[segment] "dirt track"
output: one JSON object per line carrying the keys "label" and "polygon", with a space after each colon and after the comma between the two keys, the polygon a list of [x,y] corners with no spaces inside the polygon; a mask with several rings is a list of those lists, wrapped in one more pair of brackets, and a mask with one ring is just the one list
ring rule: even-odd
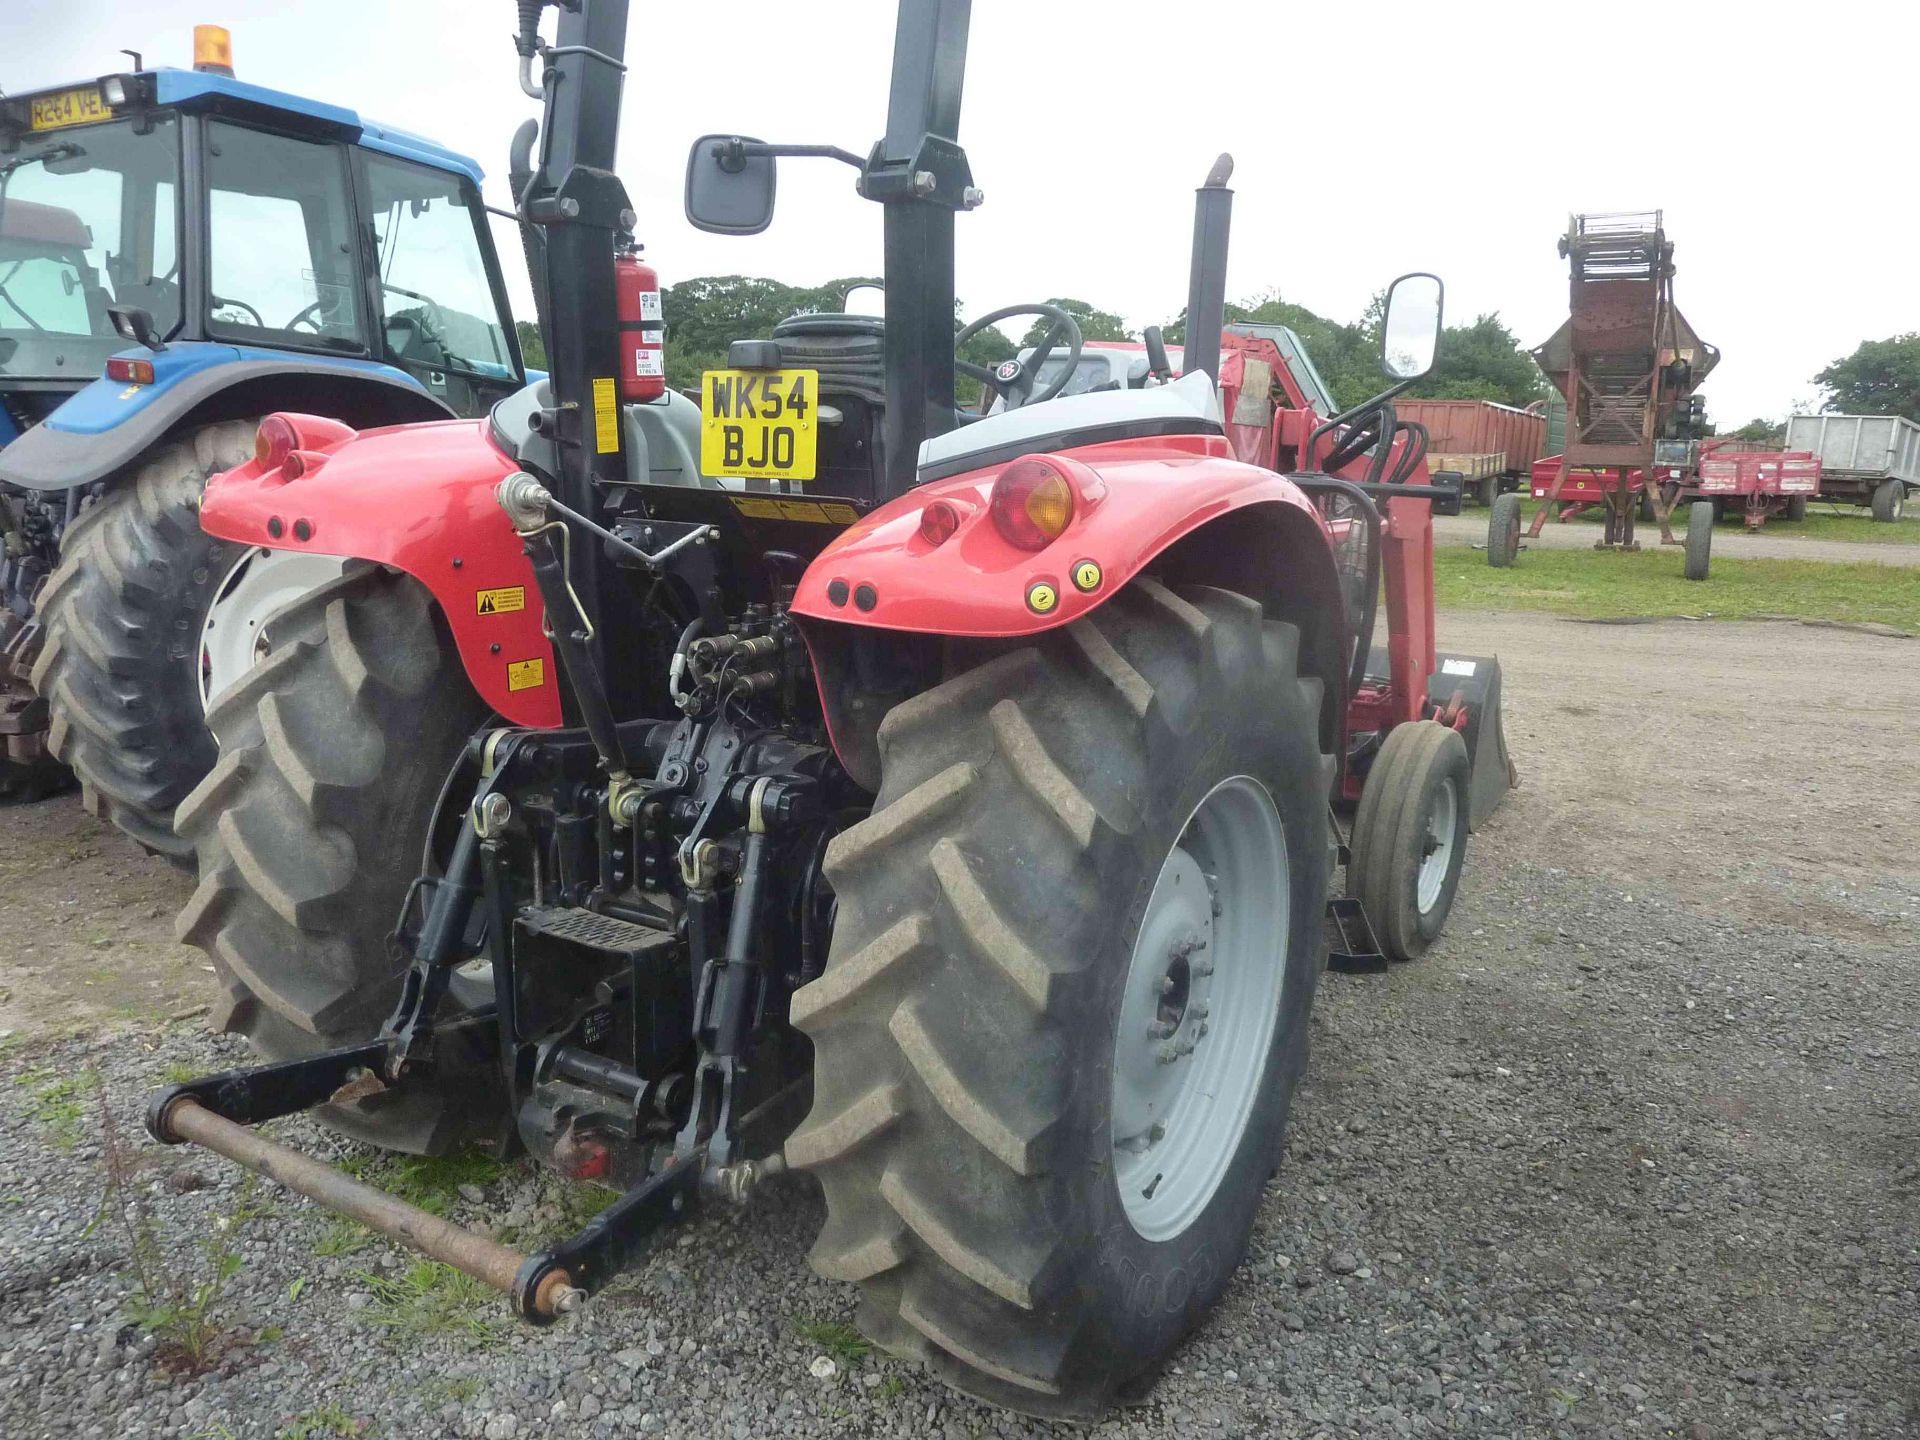
{"label": "dirt track", "polygon": [[[1770,623],[1591,625],[1532,616],[1441,617],[1442,648],[1502,656],[1520,791],[1475,839],[1449,932],[1423,963],[1377,978],[1327,977],[1289,1151],[1234,1289],[1149,1401],[1102,1429],[1118,1435],[1612,1435],[1893,1437],[1920,1434],[1920,739],[1920,642]],[[340,1261],[315,1258],[326,1221],[290,1200],[252,1230],[221,1318],[250,1334],[197,1378],[165,1370],[119,1317],[127,1283],[113,1233],[88,1228],[101,1184],[93,1145],[64,1148],[35,1099],[42,1076],[97,1070],[128,1120],[167,1066],[232,1064],[237,1055],[196,1028],[116,1017],[198,1003],[199,957],[165,938],[188,882],[80,818],[70,797],[0,815],[10,937],[0,1144],[10,1203],[0,1207],[0,1435],[274,1436],[328,1404],[373,1436],[1031,1434],[1045,1429],[958,1400],[907,1368],[870,1356],[821,1379],[797,1322],[845,1318],[851,1296],[805,1269],[819,1203],[792,1185],[752,1212],[704,1219],[579,1324],[552,1331],[398,1333],[369,1319],[368,1272],[402,1263],[382,1246]],[[217,1178],[215,1188],[154,1199],[184,1258],[238,1202],[223,1167],[205,1160],[178,1170]],[[551,1207],[542,1183],[515,1172],[452,1202],[461,1218]]]}

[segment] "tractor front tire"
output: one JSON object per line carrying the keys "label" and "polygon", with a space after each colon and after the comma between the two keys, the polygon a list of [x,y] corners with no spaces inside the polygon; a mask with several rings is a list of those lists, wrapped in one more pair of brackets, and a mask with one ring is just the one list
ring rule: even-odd
{"label": "tractor front tire", "polygon": [[1709,576],[1711,546],[1717,517],[1716,502],[1700,500],[1692,502],[1688,508],[1687,530],[1684,545],[1684,577],[1691,581],[1705,581]]}
{"label": "tractor front tire", "polygon": [[[201,883],[175,924],[180,940],[206,950],[222,994],[212,1016],[216,1028],[244,1034],[268,1059],[283,1059],[370,1040],[396,1004],[404,971],[386,943],[423,857],[442,785],[486,711],[468,683],[437,607],[423,587],[409,577],[361,565],[280,612],[273,653],[213,701],[206,719],[219,744],[219,761],[179,808],[179,831],[197,856]],[[318,1112],[333,1129],[392,1149],[437,1154],[497,1132],[500,1106],[487,1069],[474,1074],[449,1054],[432,1079]]]}
{"label": "tractor front tire", "polygon": [[1903,518],[1906,500],[1905,484],[1897,478],[1889,478],[1876,488],[1871,498],[1871,515],[1874,520],[1883,523],[1895,523]]}
{"label": "tractor front tire", "polygon": [[38,599],[46,640],[30,678],[50,707],[49,747],[78,776],[87,810],[114,825],[148,850],[186,867],[193,848],[173,831],[174,809],[215,762],[215,744],[205,725],[198,678],[200,626],[238,547],[205,534],[199,523],[199,503],[208,479],[251,458],[257,421],[239,420],[204,426],[153,452],[130,481],[116,485],[80,515],[62,538],[60,561]]}
{"label": "tractor front tire", "polygon": [[1487,550],[1488,564],[1495,568],[1506,568],[1513,564],[1518,554],[1522,524],[1522,495],[1516,491],[1497,496],[1491,503]]}
{"label": "tractor front tire", "polygon": [[[836,837],[825,864],[840,906],[824,975],[794,994],[791,1019],[815,1044],[814,1108],[785,1146],[788,1161],[820,1178],[829,1213],[811,1257],[817,1272],[861,1285],[860,1325],[874,1341],[985,1401],[1032,1414],[1091,1419],[1145,1386],[1223,1291],[1246,1248],[1265,1184],[1279,1161],[1289,1105],[1308,1053],[1307,1021],[1319,972],[1329,850],[1326,811],[1335,765],[1321,747],[1323,682],[1300,673],[1300,633],[1240,594],[1138,581],[1091,616],[1003,654],[896,707],[879,728],[884,779],[871,816]],[[1149,1126],[1137,1102],[1157,1082],[1190,1096],[1188,1076],[1206,1077],[1203,1128],[1175,1101]],[[1267,983],[1262,999],[1232,1004],[1223,985]],[[1265,906],[1260,924],[1245,923],[1246,896]],[[1236,1055],[1233,1083],[1208,1068]]]}
{"label": "tractor front tire", "polygon": [[1432,720],[1400,724],[1389,732],[1364,782],[1352,829],[1346,893],[1360,900],[1387,955],[1397,961],[1418,959],[1442,931],[1457,889],[1468,839],[1471,804],[1471,763],[1461,733]]}

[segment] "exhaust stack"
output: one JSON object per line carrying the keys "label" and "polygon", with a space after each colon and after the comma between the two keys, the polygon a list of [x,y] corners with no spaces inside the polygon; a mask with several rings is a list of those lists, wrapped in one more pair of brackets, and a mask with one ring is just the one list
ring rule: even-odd
{"label": "exhaust stack", "polygon": [[1225,288],[1233,191],[1228,186],[1234,163],[1230,154],[1221,153],[1196,195],[1183,372],[1205,371],[1217,384],[1220,361],[1220,336],[1224,323]]}

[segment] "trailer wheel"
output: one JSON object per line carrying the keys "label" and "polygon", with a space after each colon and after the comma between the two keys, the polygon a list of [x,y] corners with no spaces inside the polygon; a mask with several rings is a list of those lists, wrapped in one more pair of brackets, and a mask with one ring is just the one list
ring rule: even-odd
{"label": "trailer wheel", "polygon": [[1521,532],[1522,496],[1517,492],[1498,495],[1492,502],[1489,523],[1487,553],[1489,565],[1496,568],[1510,567],[1517,557]]}
{"label": "trailer wheel", "polygon": [[1684,575],[1688,580],[1703,581],[1708,578],[1711,546],[1716,518],[1716,502],[1701,500],[1689,504],[1687,531],[1684,546]]}
{"label": "trailer wheel", "polygon": [[1388,735],[1365,781],[1353,824],[1346,893],[1362,902],[1387,955],[1402,962],[1419,958],[1438,935],[1450,911],[1464,860],[1470,819],[1471,763],[1460,733],[1435,721],[1420,721],[1397,725]]}
{"label": "trailer wheel", "polygon": [[1802,522],[1807,518],[1809,501],[1806,495],[1794,495],[1786,498],[1784,509],[1784,519],[1793,522]]}
{"label": "trailer wheel", "polygon": [[862,1286],[861,1326],[871,1338],[972,1395],[1027,1413],[1092,1419],[1146,1383],[1229,1284],[1280,1151],[1290,1099],[1305,1064],[1328,876],[1327,805],[1335,764],[1320,748],[1323,683],[1299,672],[1299,634],[1242,595],[1202,588],[1176,593],[1143,579],[1087,618],[995,658],[895,708],[880,727],[884,782],[871,816],[835,838],[826,863],[840,905],[827,969],[792,998],[792,1019],[815,1043],[814,1108],[786,1145],[788,1162],[816,1173],[826,1191],[827,1221],[811,1258],[818,1272]]}
{"label": "trailer wheel", "polygon": [[[244,1034],[265,1057],[279,1059],[364,1041],[376,1035],[396,1002],[402,976],[387,943],[420,860],[442,784],[486,711],[467,681],[442,619],[425,589],[404,575],[358,566],[279,612],[272,653],[214,699],[205,718],[219,744],[219,761],[179,807],[178,828],[199,859],[200,884],[175,924],[179,938],[206,951],[223,994],[212,1015],[217,1028]],[[439,1084],[386,1092],[317,1113],[336,1130],[394,1149],[435,1154],[497,1130],[500,1108],[489,1067],[476,1073],[444,1055]]]}
{"label": "trailer wheel", "polygon": [[1906,499],[1904,482],[1897,478],[1889,478],[1876,488],[1871,498],[1871,512],[1873,520],[1884,523],[1895,523],[1903,518]]}
{"label": "trailer wheel", "polygon": [[150,454],[131,481],[118,485],[80,515],[63,537],[60,559],[37,604],[47,635],[31,681],[50,706],[49,746],[79,777],[86,807],[148,849],[184,866],[191,864],[192,848],[173,831],[174,808],[215,762],[215,745],[205,726],[198,688],[198,644],[202,620],[237,549],[202,532],[197,506],[209,478],[250,458],[258,422],[244,419],[205,426]]}
{"label": "trailer wheel", "polygon": [[1637,502],[1637,520],[1642,523],[1649,524],[1656,523],[1658,518],[1656,507],[1650,491],[1643,488]]}

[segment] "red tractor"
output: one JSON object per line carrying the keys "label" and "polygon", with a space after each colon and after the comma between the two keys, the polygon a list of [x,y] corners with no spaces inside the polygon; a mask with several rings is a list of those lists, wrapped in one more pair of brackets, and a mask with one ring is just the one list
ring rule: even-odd
{"label": "red tractor", "polygon": [[[1034,305],[1051,330],[1032,356],[975,373],[1002,403],[955,408],[954,218],[980,201],[956,133],[969,10],[963,0],[902,0],[886,136],[868,154],[704,136],[689,157],[687,212],[704,229],[751,234],[770,221],[777,157],[833,155],[858,169],[858,192],[884,207],[886,316],[804,315],[734,347],[701,395],[622,405],[646,304],[623,293],[632,212],[612,170],[625,0],[581,0],[543,46],[524,3],[520,54],[543,72],[541,146],[516,194],[544,285],[553,376],[475,421],[354,433],[298,415],[263,424],[259,457],[209,488],[206,527],[247,544],[357,556],[364,562],[280,619],[273,654],[213,707],[221,760],[182,812],[204,876],[180,931],[210,952],[228,998],[223,1017],[273,1059],[156,1094],[147,1123],[159,1140],[203,1144],[499,1287],[535,1323],[573,1311],[704,1196],[738,1200],[789,1166],[817,1176],[828,1206],[813,1265],[860,1287],[865,1332],[968,1392],[1023,1411],[1089,1417],[1145,1383],[1228,1284],[1279,1156],[1333,914],[1342,965],[1417,957],[1446,918],[1472,819],[1505,791],[1495,662],[1433,655],[1428,483],[1418,440],[1384,395],[1332,419],[1307,406],[1271,336],[1190,342],[1180,380],[1149,336],[1150,384],[1053,398],[1083,344],[1070,315]],[[576,1236],[532,1256],[422,1213],[247,1128],[301,1110],[389,1146],[518,1146],[561,1173],[623,1192]],[[1222,168],[1199,193],[1189,309],[1194,337],[1220,337],[1230,195]],[[1437,280],[1398,281],[1385,314],[1386,366],[1401,386],[1429,366],[1441,316]],[[1356,798],[1347,897],[1331,902],[1340,799]],[[1387,654],[1369,659],[1384,575]]]}

